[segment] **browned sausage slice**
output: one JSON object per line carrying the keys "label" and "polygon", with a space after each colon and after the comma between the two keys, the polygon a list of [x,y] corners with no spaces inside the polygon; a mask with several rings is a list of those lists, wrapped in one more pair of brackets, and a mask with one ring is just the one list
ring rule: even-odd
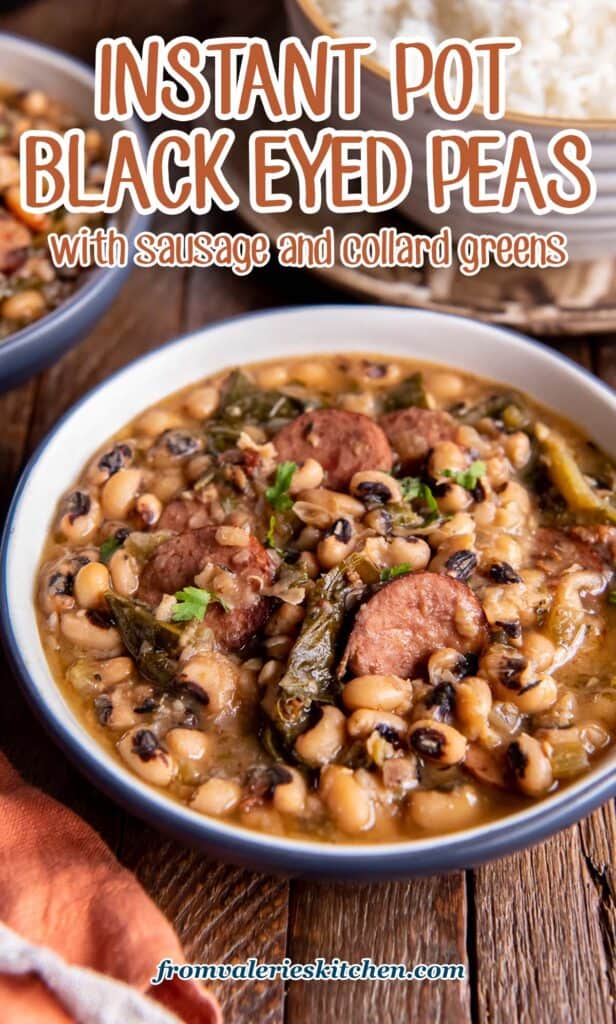
{"label": "browned sausage slice", "polygon": [[362,606],[356,618],[342,662],[342,671],[348,665],[354,675],[389,674],[410,678],[423,668],[430,654],[443,647],[453,648],[463,653],[479,652],[487,641],[487,623],[480,603],[467,585],[450,577],[430,572],[422,572],[400,578],[388,584]]}
{"label": "browned sausage slice", "polygon": [[273,571],[267,551],[253,536],[247,547],[236,547],[219,544],[216,540],[217,527],[206,527],[183,532],[159,545],[143,569],[138,597],[151,606],[157,605],[164,594],[174,594],[185,587],[194,584],[194,579],[208,563],[227,569],[236,574],[240,583],[237,603],[228,613],[218,604],[210,605],[204,620],[213,631],[219,644],[229,649],[237,649],[245,645],[263,624],[267,616],[268,603],[261,595],[262,588],[273,580]]}
{"label": "browned sausage slice", "polygon": [[31,240],[31,234],[27,227],[8,214],[0,214],[0,272],[7,274],[13,273],[25,261]]}
{"label": "browned sausage slice", "polygon": [[162,530],[168,530],[179,533],[189,530],[211,525],[212,521],[206,504],[197,500],[189,498],[184,499],[179,498],[171,501],[164,509],[160,518],[153,528],[157,531]]}
{"label": "browned sausage slice", "polygon": [[432,448],[441,441],[454,439],[457,428],[456,422],[447,412],[413,407],[384,414],[379,421],[392,447],[399,457],[403,470],[408,471],[415,470]]}
{"label": "browned sausage slice", "polygon": [[300,464],[309,458],[315,459],[322,465],[326,475],[326,484],[333,489],[343,489],[347,487],[353,475],[361,470],[372,469],[390,471],[393,461],[392,453],[384,432],[375,421],[360,413],[337,409],[324,409],[304,413],[280,430],[274,440],[280,459]]}
{"label": "browned sausage slice", "polygon": [[564,572],[574,566],[580,566],[585,569],[600,572],[611,561],[606,540],[601,545],[597,534],[591,529],[576,528],[570,531],[553,528],[540,528],[534,536],[533,551],[537,566],[550,577],[559,577]]}
{"label": "browned sausage slice", "polygon": [[494,754],[476,743],[468,743],[463,767],[480,782],[500,788],[506,788],[504,769],[502,764]]}

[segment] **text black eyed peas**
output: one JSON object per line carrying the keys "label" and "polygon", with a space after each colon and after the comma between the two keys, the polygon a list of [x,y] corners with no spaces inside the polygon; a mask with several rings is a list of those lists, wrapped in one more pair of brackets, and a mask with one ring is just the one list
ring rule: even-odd
{"label": "text black eyed peas", "polygon": [[379,357],[344,355],[281,361],[218,374],[150,408],[100,448],[60,503],[45,545],[37,587],[41,632],[52,670],[89,730],[135,774],[195,810],[266,832],[331,841],[390,841],[461,829],[522,808],[583,774],[612,742],[616,726],[615,629],[616,475],[613,463],[574,427],[509,389],[450,369]]}
{"label": "text black eyed peas", "polygon": [[[61,132],[81,126],[77,117],[67,108],[39,89],[24,91],[0,82],[0,340],[41,317],[55,308],[73,292],[83,271],[80,267],[59,269],[54,266],[49,255],[47,237],[50,233],[75,234],[80,228],[99,225],[100,217],[59,210],[51,214],[28,212],[22,208],[20,196],[20,138],[24,131],[49,129]],[[102,137],[96,129],[87,129],[85,136],[85,181],[88,191],[95,192],[103,182],[106,156]]]}

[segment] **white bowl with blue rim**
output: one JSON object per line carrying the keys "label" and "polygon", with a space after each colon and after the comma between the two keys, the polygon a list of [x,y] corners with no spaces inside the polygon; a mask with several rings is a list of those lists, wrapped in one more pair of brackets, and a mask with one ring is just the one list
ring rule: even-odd
{"label": "white bowl with blue rim", "polygon": [[0,607],[4,637],[10,657],[32,707],[70,758],[108,795],[155,826],[221,858],[260,869],[324,877],[379,879],[436,873],[472,865],[530,845],[581,818],[616,793],[616,747],[579,780],[522,811],[460,832],[393,843],[322,843],[267,835],[198,814],[141,781],[100,745],[87,730],[66,701],[50,672],[38,631],[33,594],[41,550],[53,518],[56,501],[72,486],[96,447],[142,410],[183,386],[225,368],[261,360],[333,352],[367,352],[429,360],[492,379],[520,389],[574,421],[612,456],[616,456],[616,393],[560,354],[501,328],[431,312],[377,306],[341,305],[295,308],[240,317],[195,332],[142,357],[93,390],[61,419],[32,457],[18,485],[8,516],[2,547]]}
{"label": "white bowl with blue rim", "polygon": [[[111,304],[131,268],[130,258],[126,267],[93,268],[82,274],[73,293],[55,309],[31,324],[15,332],[0,342],[0,391],[13,386],[48,365],[84,337]],[[75,59],[52,48],[8,33],[0,33],[0,63],[2,82],[25,89],[40,89],[72,110],[85,125],[96,125],[108,145],[120,124],[112,122],[96,122],[94,116],[94,71]],[[126,202],[113,217],[114,226],[126,235],[131,249],[135,235],[146,227],[148,220]],[[138,121],[132,118],[121,125],[136,134],[143,154],[147,151],[146,137]]]}

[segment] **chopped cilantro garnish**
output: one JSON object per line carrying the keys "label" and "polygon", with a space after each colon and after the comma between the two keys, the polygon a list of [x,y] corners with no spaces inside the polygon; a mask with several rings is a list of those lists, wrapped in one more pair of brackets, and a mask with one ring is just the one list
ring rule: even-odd
{"label": "chopped cilantro garnish", "polygon": [[452,479],[458,484],[467,490],[472,491],[475,487],[481,477],[485,475],[486,471],[486,466],[485,462],[481,460],[476,460],[468,469],[459,471],[448,469],[442,471],[441,475]]}
{"label": "chopped cilantro garnish", "polygon": [[608,603],[611,605],[616,605],[616,590],[613,590],[609,592],[608,597]]}
{"label": "chopped cilantro garnish", "polygon": [[100,545],[99,554],[100,561],[104,564],[108,564],[108,563],[115,552],[121,547],[122,547],[123,541],[114,536],[111,536]]}
{"label": "chopped cilantro garnish", "polygon": [[280,511],[286,511],[292,507],[293,502],[288,492],[291,482],[293,476],[298,467],[296,463],[291,461],[285,461],[277,467],[274,484],[266,489],[266,497],[271,506]]}
{"label": "chopped cilantro garnish", "polygon": [[409,563],[401,563],[394,566],[383,569],[380,574],[380,582],[388,582],[399,577],[407,574],[413,570]]}
{"label": "chopped cilantro garnish", "polygon": [[422,500],[430,511],[434,512],[438,511],[438,505],[430,487],[419,478],[411,477],[404,477],[398,481],[401,488],[403,499],[408,502],[418,499]]}
{"label": "chopped cilantro garnish", "polygon": [[202,622],[209,606],[213,602],[219,603],[226,613],[230,610],[222,598],[208,590],[192,586],[189,586],[175,593],[176,604],[172,612],[172,618],[174,622],[197,620]]}

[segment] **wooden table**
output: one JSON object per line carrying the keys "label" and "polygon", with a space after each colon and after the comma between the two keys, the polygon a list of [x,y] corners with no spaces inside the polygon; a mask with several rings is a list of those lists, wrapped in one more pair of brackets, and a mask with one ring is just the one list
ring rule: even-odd
{"label": "wooden table", "polygon": [[[83,780],[34,719],[8,669],[4,667],[0,744],[22,774],[83,815],[103,836],[174,923],[192,961],[241,961],[253,955],[263,961],[309,961],[318,956],[357,960],[366,955],[383,962],[453,962],[466,964],[468,980],[462,983],[351,982],[221,983],[216,987],[229,1024],[322,1024],[377,1021],[381,1024],[511,1024],[599,1024],[615,1020],[616,968],[616,875],[612,861],[616,832],[612,805],[537,848],[472,871],[414,882],[365,886],[329,885],[274,879],[219,864],[155,832],[123,812]],[[53,368],[1,399],[0,481],[4,507],[25,458],[60,415],[87,389],[130,360],[186,330],[244,311],[285,304],[346,300],[306,275],[273,267],[242,280],[217,271],[152,270],[135,272],[107,317],[85,342]],[[1,28],[22,33],[91,61],[98,37],[129,34],[137,41],[155,31],[167,36],[188,33],[201,37],[252,32],[274,0],[81,0],[35,0],[27,5],[2,4]],[[560,343],[557,347],[616,385],[616,357],[609,338],[581,338]],[[211,217],[198,227],[237,229],[234,218]],[[165,223],[169,230],[195,229],[189,216]]]}

